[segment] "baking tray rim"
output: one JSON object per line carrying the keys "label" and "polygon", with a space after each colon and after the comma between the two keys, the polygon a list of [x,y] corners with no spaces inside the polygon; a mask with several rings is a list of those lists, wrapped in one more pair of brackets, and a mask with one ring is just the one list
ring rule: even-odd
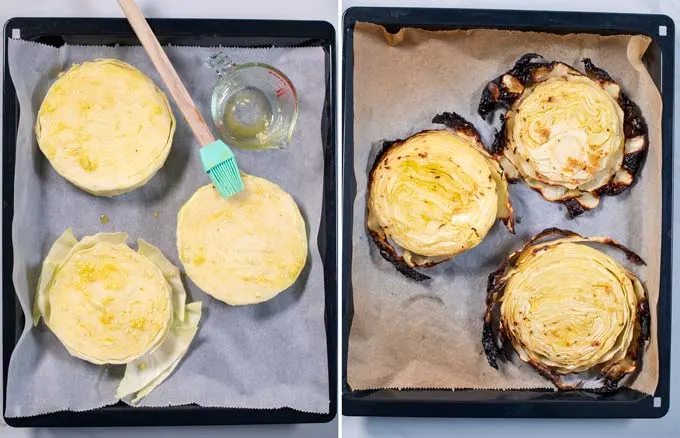
{"label": "baking tray rim", "polygon": [[[351,7],[343,14],[342,105],[343,212],[342,216],[343,240],[341,244],[342,276],[342,414],[347,416],[458,417],[646,418],[662,418],[669,410],[672,259],[673,118],[674,21],[667,15],[590,12],[568,12],[515,10],[420,8]],[[541,395],[556,394],[551,391],[516,391],[428,389],[399,391],[392,389],[353,391],[347,381],[347,358],[349,334],[353,312],[351,268],[353,209],[357,184],[354,178],[353,123],[353,73],[354,69],[353,42],[354,24],[358,21],[371,22],[385,26],[392,33],[403,27],[418,27],[431,30],[489,28],[557,33],[642,34],[650,36],[659,47],[661,55],[660,90],[664,104],[662,115],[662,188],[660,292],[657,310],[657,332],[659,347],[659,381],[655,395],[646,395],[630,389],[622,391],[639,398],[632,400],[601,399],[595,401],[587,393],[573,401],[573,394],[541,399]],[[507,395],[513,393],[536,394],[539,400],[506,401]],[[466,394],[502,396],[498,399],[481,401],[465,397]],[[666,35],[659,37],[660,26],[665,26]]]}
{"label": "baking tray rim", "polygon": [[[272,46],[277,38],[300,41],[300,46],[310,45],[323,47],[326,53],[326,92],[322,120],[322,139],[324,154],[324,181],[321,222],[317,239],[324,268],[325,322],[329,393],[329,413],[322,414],[299,411],[291,408],[265,409],[203,407],[196,405],[161,407],[131,407],[119,404],[83,412],[65,411],[26,417],[7,417],[2,413],[5,422],[11,427],[91,427],[274,424],[323,423],[332,421],[337,413],[337,258],[337,178],[340,170],[337,161],[336,122],[336,30],[330,22],[318,20],[264,20],[242,19],[166,18],[149,18],[149,23],[161,42],[168,38],[259,38],[261,42],[250,47]],[[7,49],[13,29],[21,29],[21,38],[36,39],[47,36],[69,37],[90,35],[97,31],[101,37],[137,39],[125,18],[43,17],[12,17],[4,23],[3,92],[3,145],[16,145],[19,116],[19,107],[15,89],[9,73]],[[15,147],[3,147],[2,155],[3,165],[2,249],[4,253],[2,270],[3,354],[3,406],[6,401],[7,376],[9,360],[16,343],[17,300],[12,279],[13,257],[12,227],[14,199]]]}

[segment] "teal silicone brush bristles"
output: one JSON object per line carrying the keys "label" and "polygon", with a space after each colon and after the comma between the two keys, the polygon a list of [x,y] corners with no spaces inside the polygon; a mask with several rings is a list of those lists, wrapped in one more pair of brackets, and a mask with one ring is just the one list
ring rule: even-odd
{"label": "teal silicone brush bristles", "polygon": [[244,188],[236,160],[233,152],[223,141],[218,140],[205,146],[200,149],[201,159],[204,170],[208,173],[213,183],[222,197],[227,198],[236,194],[243,190]]}

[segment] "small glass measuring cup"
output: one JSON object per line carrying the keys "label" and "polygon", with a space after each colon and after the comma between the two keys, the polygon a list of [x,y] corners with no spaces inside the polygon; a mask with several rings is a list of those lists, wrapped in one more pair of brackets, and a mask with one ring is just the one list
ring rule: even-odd
{"label": "small glass measuring cup", "polygon": [[228,145],[246,149],[284,148],[291,139],[299,112],[297,92],[290,80],[279,70],[269,65],[260,63],[235,64],[224,52],[218,52],[210,57],[207,63],[217,71],[218,79],[211,98],[211,110],[214,123],[221,137]]}

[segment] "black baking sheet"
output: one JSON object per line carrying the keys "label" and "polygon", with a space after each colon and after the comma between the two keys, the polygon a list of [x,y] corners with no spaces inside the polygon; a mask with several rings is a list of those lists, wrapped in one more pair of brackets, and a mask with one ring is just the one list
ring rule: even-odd
{"label": "black baking sheet", "polygon": [[[670,370],[672,236],[673,132],[674,23],[670,17],[663,15],[532,11],[357,7],[346,10],[343,21],[343,91],[343,236],[342,247],[343,279],[342,302],[343,337],[342,341],[343,365],[342,414],[352,416],[484,417],[530,417],[659,418],[669,412]],[[583,391],[557,392],[550,390],[397,390],[389,389],[353,391],[347,382],[346,370],[349,333],[353,318],[352,279],[352,225],[356,183],[354,176],[353,53],[354,24],[358,21],[383,25],[388,32],[395,33],[405,26],[433,30],[473,29],[478,28],[534,31],[561,34],[575,33],[616,34],[643,34],[653,38],[643,60],[663,99],[662,127],[662,218],[660,290],[657,313],[659,356],[659,380],[655,394],[651,396],[626,388],[609,395]]]}
{"label": "black baking sheet", "polygon": [[[336,181],[335,88],[335,30],[330,23],[317,21],[175,19],[150,19],[149,23],[162,45],[261,47],[298,47],[315,46],[324,48],[326,71],[326,95],[321,123],[324,157],[324,182],[321,221],[317,242],[324,266],[325,304],[325,324],[327,340],[329,379],[329,414],[306,413],[287,408],[276,409],[206,408],[195,405],[171,407],[131,407],[123,403],[85,412],[60,412],[21,418],[4,418],[10,426],[21,427],[65,426],[137,426],[311,423],[327,422],[334,418],[337,410],[337,258],[336,237],[337,227],[336,206],[337,190]],[[58,47],[64,44],[99,45],[139,45],[138,39],[125,19],[109,18],[13,18],[6,23],[4,28],[3,111],[3,179],[2,236],[3,264],[2,268],[3,356],[3,401],[6,401],[7,373],[10,357],[24,326],[24,316],[15,294],[12,280],[13,260],[12,226],[14,198],[15,151],[20,108],[10,76],[7,55],[8,40],[14,36]]]}

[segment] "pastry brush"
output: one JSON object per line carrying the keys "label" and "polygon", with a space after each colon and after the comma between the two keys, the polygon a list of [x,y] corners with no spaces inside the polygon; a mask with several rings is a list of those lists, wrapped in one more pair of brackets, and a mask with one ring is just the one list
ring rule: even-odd
{"label": "pastry brush", "polygon": [[243,190],[243,184],[237,164],[232,150],[221,140],[216,140],[158,41],[138,6],[134,0],[118,0],[119,4],[140,41],[191,129],[201,145],[200,154],[203,167],[219,192],[225,199]]}

